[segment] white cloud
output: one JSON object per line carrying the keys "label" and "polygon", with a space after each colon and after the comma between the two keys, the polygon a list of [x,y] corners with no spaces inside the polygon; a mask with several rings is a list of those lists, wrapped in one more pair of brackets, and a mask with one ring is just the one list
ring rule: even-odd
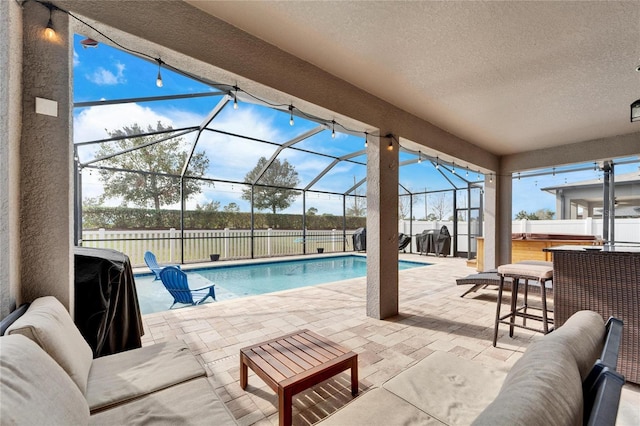
{"label": "white cloud", "polygon": [[115,85],[127,82],[124,76],[125,65],[119,62],[114,65],[116,69],[115,75],[113,72],[102,67],[98,67],[92,74],[87,74],[86,78],[93,83],[99,85]]}
{"label": "white cloud", "polygon": [[138,104],[132,103],[115,105],[95,106],[84,109],[74,117],[74,142],[80,142],[104,139],[109,137],[107,131],[112,131],[136,123],[145,128],[149,125],[155,127],[157,122],[159,121],[166,125],[175,126],[173,119],[166,115],[161,114],[148,107],[144,107]]}
{"label": "white cloud", "polygon": [[78,54],[76,50],[74,48],[73,55],[73,67],[80,65],[79,55]]}

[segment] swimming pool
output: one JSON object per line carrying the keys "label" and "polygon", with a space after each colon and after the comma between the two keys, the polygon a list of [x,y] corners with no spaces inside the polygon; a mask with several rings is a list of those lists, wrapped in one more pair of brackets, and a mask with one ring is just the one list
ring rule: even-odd
{"label": "swimming pool", "polygon": [[[258,263],[242,265],[216,266],[186,270],[191,289],[215,283],[216,297],[218,301],[308,286],[366,276],[366,257],[353,255],[343,256]],[[159,281],[154,281],[151,274],[135,275],[136,286],[142,314],[167,310],[174,300]],[[406,261],[399,261],[399,270],[427,266],[427,263]]]}

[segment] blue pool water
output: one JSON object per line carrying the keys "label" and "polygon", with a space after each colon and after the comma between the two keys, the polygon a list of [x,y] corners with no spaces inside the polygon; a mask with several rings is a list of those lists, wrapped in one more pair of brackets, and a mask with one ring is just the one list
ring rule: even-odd
{"label": "blue pool water", "polygon": [[[366,258],[361,256],[348,255],[335,257],[271,262],[242,265],[219,266],[186,270],[190,287],[195,289],[215,282],[216,297],[218,301],[308,286],[366,276]],[[159,281],[153,281],[153,276],[149,274],[135,276],[140,307],[143,314],[167,310],[174,300]],[[421,262],[399,261],[399,270],[429,265]]]}

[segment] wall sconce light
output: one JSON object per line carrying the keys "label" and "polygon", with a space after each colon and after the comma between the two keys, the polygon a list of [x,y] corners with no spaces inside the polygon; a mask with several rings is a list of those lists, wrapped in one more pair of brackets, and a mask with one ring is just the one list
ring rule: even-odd
{"label": "wall sconce light", "polygon": [[393,149],[393,140],[392,138],[389,142],[387,149],[390,151],[394,150]]}
{"label": "wall sconce light", "polygon": [[640,121],[640,99],[638,99],[630,105],[630,118],[631,122],[633,122]]}

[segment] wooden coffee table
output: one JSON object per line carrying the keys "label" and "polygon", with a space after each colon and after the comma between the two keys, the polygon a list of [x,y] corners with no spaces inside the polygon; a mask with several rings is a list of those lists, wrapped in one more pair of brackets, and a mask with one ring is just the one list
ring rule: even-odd
{"label": "wooden coffee table", "polygon": [[305,329],[240,350],[240,384],[242,389],[246,389],[248,378],[248,366],[278,394],[279,425],[290,425],[292,421],[292,396],[350,368],[351,372],[351,387],[352,395],[357,395],[358,385],[357,354],[317,334]]}

